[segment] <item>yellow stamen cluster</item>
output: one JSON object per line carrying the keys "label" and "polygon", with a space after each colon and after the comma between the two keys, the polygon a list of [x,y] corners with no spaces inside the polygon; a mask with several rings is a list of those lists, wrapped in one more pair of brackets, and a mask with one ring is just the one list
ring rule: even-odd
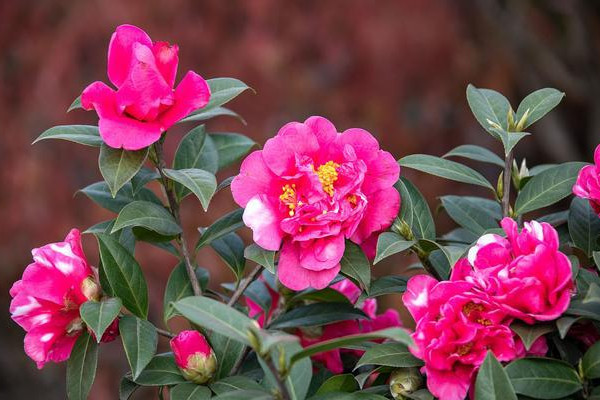
{"label": "yellow stamen cluster", "polygon": [[316,171],[320,182],[323,188],[323,191],[331,196],[333,196],[334,191],[333,184],[337,181],[338,177],[337,169],[340,165],[332,161],[328,161],[328,162],[318,167]]}
{"label": "yellow stamen cluster", "polygon": [[346,197],[346,198],[348,202],[353,206],[351,207],[356,207],[357,205],[357,196],[355,194],[351,194]]}
{"label": "yellow stamen cluster", "polygon": [[297,203],[296,190],[295,192],[296,184],[288,185],[290,184],[285,184],[282,188],[282,193],[279,197],[283,204],[289,208],[289,215],[294,216]]}
{"label": "yellow stamen cluster", "polygon": [[468,343],[458,347],[457,351],[457,355],[462,356],[468,353],[472,349],[473,345],[472,343]]}
{"label": "yellow stamen cluster", "polygon": [[482,311],[484,310],[484,306],[480,304],[477,304],[471,301],[464,305],[462,310],[464,314],[468,317],[472,311]]}

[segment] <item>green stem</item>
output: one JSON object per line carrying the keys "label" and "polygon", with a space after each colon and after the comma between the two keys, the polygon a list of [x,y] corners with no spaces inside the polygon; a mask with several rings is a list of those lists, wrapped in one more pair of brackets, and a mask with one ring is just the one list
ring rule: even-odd
{"label": "green stem", "polygon": [[502,207],[503,217],[506,217],[510,215],[510,194],[511,182],[512,174],[511,174],[514,155],[512,149],[506,156],[505,161],[503,176],[502,201]]}

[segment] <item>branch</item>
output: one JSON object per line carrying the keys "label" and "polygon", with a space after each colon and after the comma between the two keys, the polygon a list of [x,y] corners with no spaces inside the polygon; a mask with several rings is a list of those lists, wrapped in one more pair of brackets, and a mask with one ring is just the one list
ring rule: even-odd
{"label": "branch", "polygon": [[510,194],[511,182],[512,174],[511,174],[514,155],[512,149],[506,156],[503,174],[502,202],[502,207],[503,217],[509,216],[510,212]]}
{"label": "branch", "polygon": [[243,293],[247,288],[258,276],[263,269],[263,265],[258,265],[246,278],[245,277],[239,286],[235,290],[227,304],[228,306],[232,306],[237,303],[237,302]]}
{"label": "branch", "polygon": [[[161,177],[161,182],[166,194],[169,204],[170,210],[177,224],[181,227],[181,222],[178,203],[172,186],[164,173],[166,166],[163,149],[164,136],[153,145],[156,155],[155,163]],[[191,283],[194,295],[197,296],[202,296],[202,291],[200,287],[198,279],[195,274],[195,269],[191,261],[186,242],[183,232],[178,237],[178,242],[180,246],[181,252],[185,262],[187,273]]]}
{"label": "branch", "polygon": [[285,384],[281,377],[280,373],[274,364],[272,358],[270,357],[267,359],[263,359],[265,363],[271,372],[274,378],[279,392],[281,396],[281,400],[291,400],[291,397]]}
{"label": "branch", "polygon": [[174,338],[176,335],[166,330],[161,329],[159,328],[155,328],[157,333],[162,336],[170,339]]}

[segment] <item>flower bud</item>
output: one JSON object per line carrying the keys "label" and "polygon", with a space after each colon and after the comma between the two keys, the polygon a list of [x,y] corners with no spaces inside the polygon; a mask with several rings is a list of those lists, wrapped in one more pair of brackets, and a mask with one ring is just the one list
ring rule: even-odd
{"label": "flower bud", "polygon": [[217,361],[214,352],[203,335],[197,331],[187,330],[179,333],[176,337],[171,340],[170,344],[174,354],[176,363],[183,375],[185,379],[193,382],[197,384],[203,384],[209,381],[213,376],[217,367]]}
{"label": "flower bud", "polygon": [[99,285],[96,281],[93,276],[89,276],[81,282],[81,291],[88,300],[99,301],[101,297],[101,289]]}
{"label": "flower bud", "polygon": [[391,375],[390,384],[390,391],[394,399],[405,399],[405,396],[410,394],[419,389],[423,382],[422,376],[419,372],[418,368],[403,368],[395,370]]}

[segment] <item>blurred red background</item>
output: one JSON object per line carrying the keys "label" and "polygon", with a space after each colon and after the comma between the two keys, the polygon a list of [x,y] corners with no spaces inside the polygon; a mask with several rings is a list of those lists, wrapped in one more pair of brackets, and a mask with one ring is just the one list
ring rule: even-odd
{"label": "blurred red background", "polygon": [[[80,194],[74,195],[79,189],[101,179],[97,166],[97,149],[59,141],[29,145],[44,129],[57,124],[96,123],[96,115],[79,110],[66,115],[65,109],[89,82],[106,79],[106,53],[110,36],[117,24],[130,23],[142,27],[154,38],[180,45],[180,76],[190,68],[207,78],[226,76],[239,78],[254,88],[257,94],[245,93],[229,105],[246,118],[248,125],[222,118],[209,122],[208,131],[242,132],[261,144],[286,122],[320,114],[332,120],[340,130],[358,126],[371,131],[396,158],[413,153],[441,155],[459,144],[476,143],[500,152],[500,146],[484,133],[471,115],[464,96],[467,83],[499,90],[511,99],[514,109],[528,92],[544,86],[558,87],[568,95],[559,108],[538,124],[516,153],[519,160],[526,155],[529,165],[577,159],[589,160],[600,135],[599,17],[600,3],[581,0],[528,1],[468,0],[300,1],[259,0],[255,1],[183,0],[116,1],[2,0],[0,6],[0,153],[2,158],[0,208],[2,224],[0,246],[0,317],[0,398],[64,398],[64,365],[49,365],[40,373],[22,351],[23,331],[8,318],[9,288],[30,261],[30,248],[62,239],[72,226],[82,229],[113,216]],[[153,294],[151,318],[160,321],[163,287],[176,259],[141,243],[136,249]],[[92,393],[92,399],[114,398],[126,363],[117,343],[103,347],[99,372]],[[207,215],[190,197],[183,206],[184,226],[189,236],[234,207],[229,191],[218,193]],[[435,208],[436,196],[450,193],[459,194],[474,190],[406,170],[403,174],[414,180]],[[201,251],[197,262],[211,270],[213,287],[232,276],[210,249]],[[374,274],[400,273],[412,260],[400,257],[376,266]],[[188,127],[173,129],[167,142],[167,152],[171,156],[177,141]],[[91,262],[97,264],[96,242],[88,236],[83,244]],[[435,221],[440,234],[453,226],[446,216],[438,214]],[[499,172],[493,167],[474,165],[494,182]],[[237,164],[219,175],[220,180],[237,172]],[[386,299],[386,305],[399,307],[399,298]]]}

